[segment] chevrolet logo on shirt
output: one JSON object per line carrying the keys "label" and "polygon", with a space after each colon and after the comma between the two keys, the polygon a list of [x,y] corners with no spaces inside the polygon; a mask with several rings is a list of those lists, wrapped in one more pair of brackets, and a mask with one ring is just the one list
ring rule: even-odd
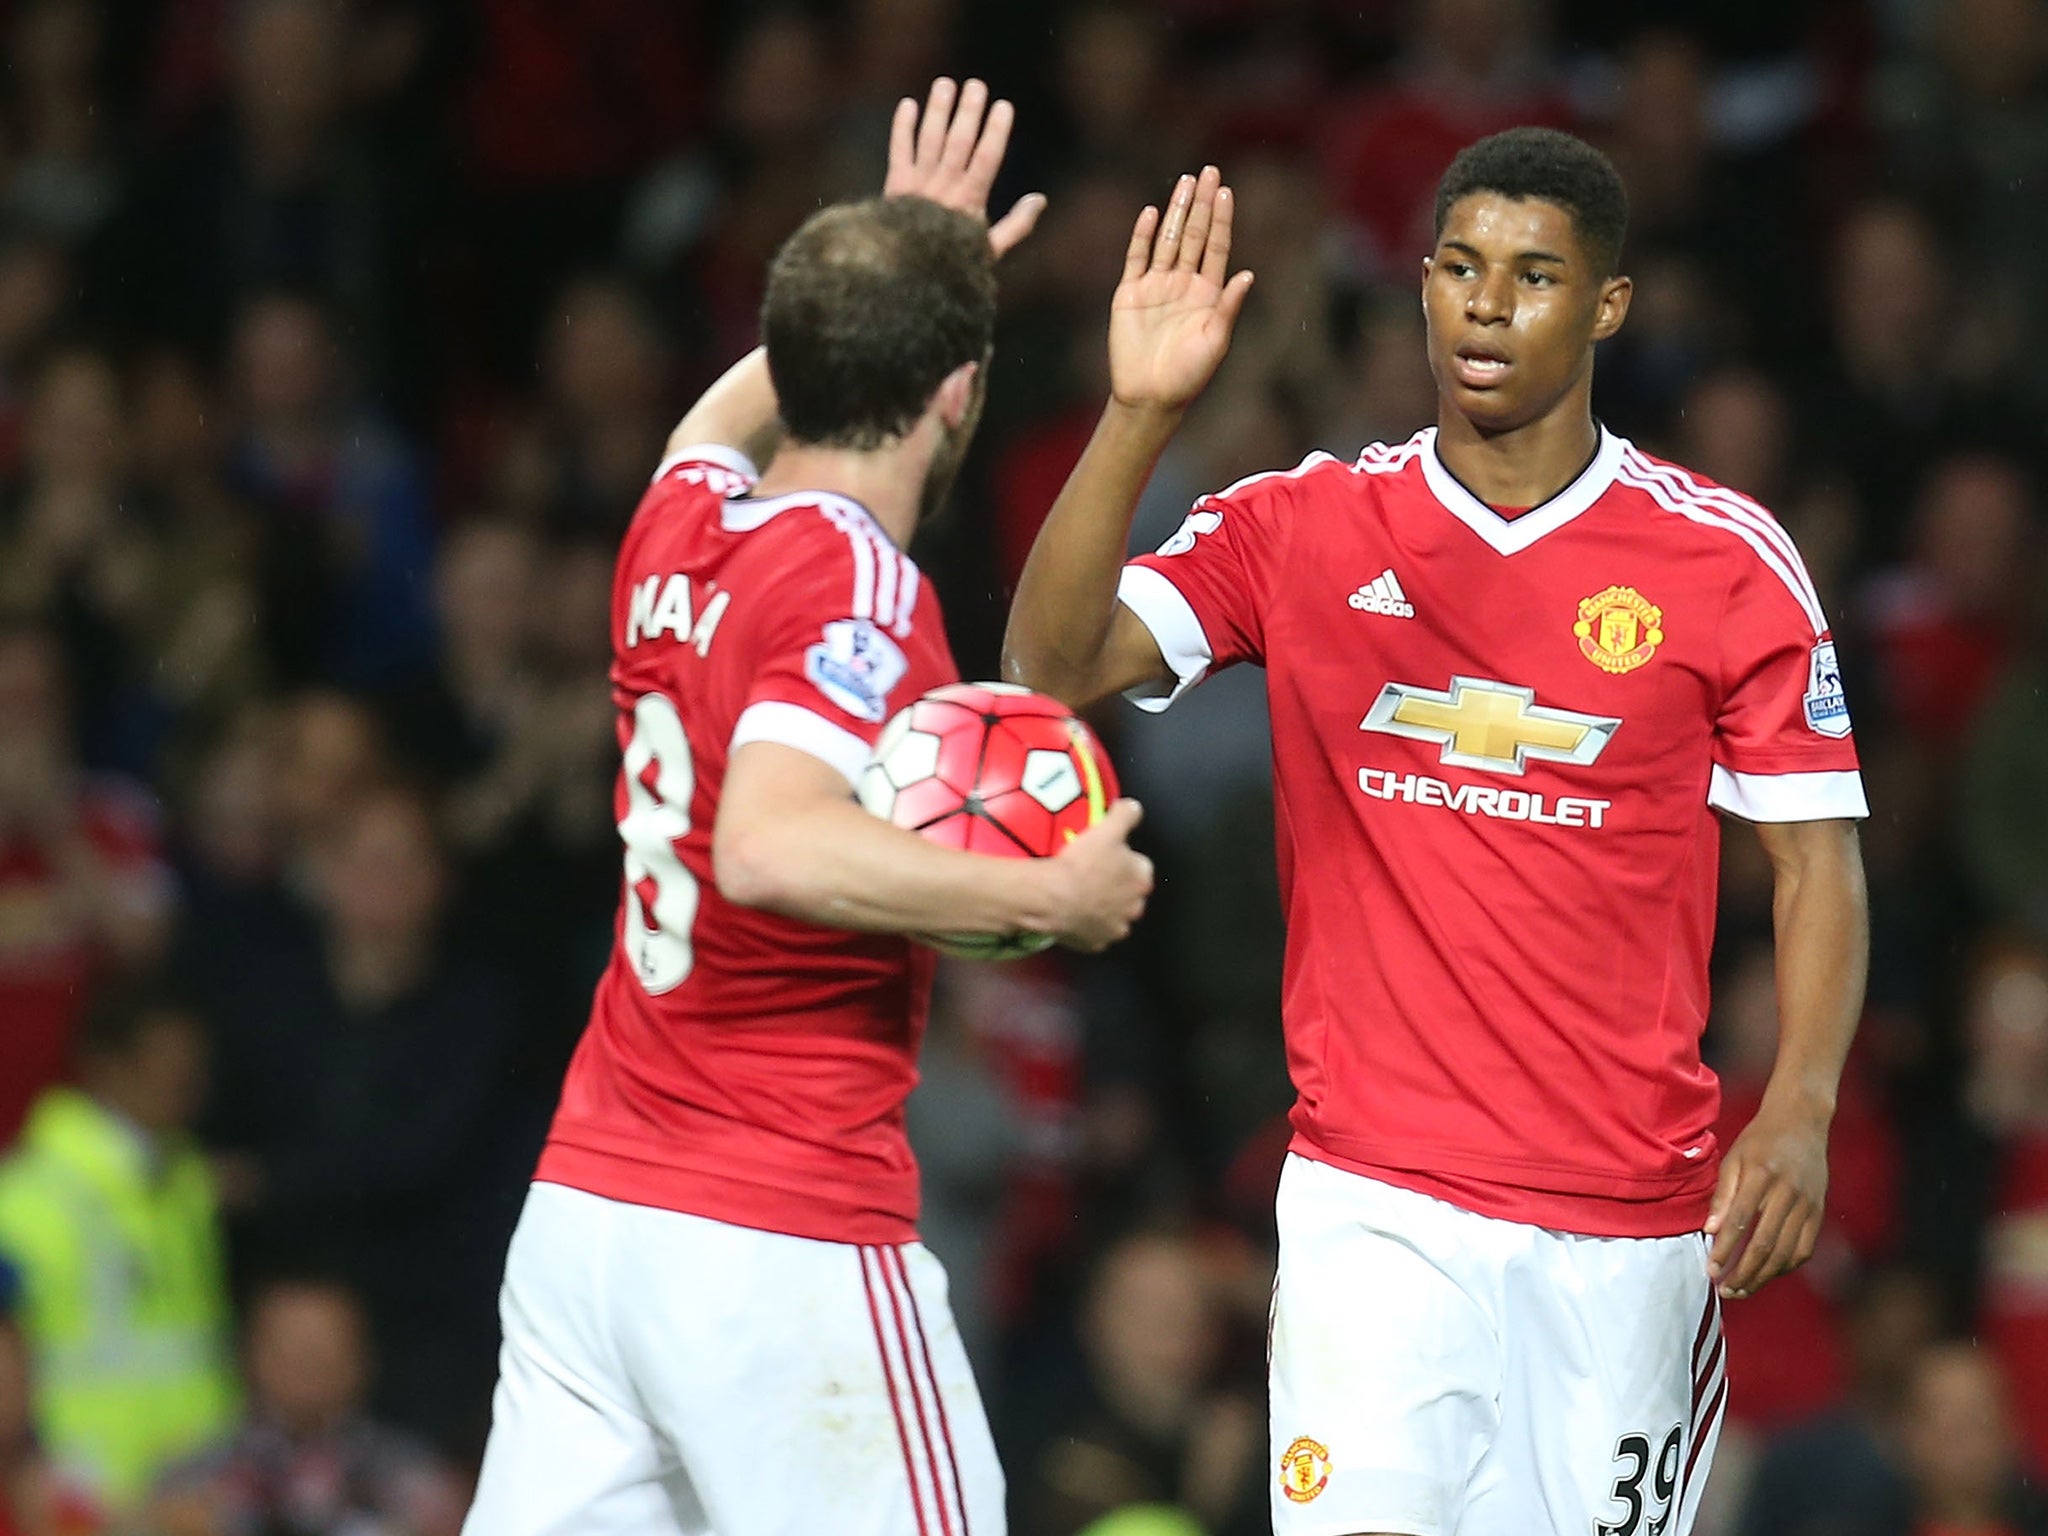
{"label": "chevrolet logo on shirt", "polygon": [[1447,693],[1395,682],[1386,685],[1359,728],[1441,745],[1440,762],[1447,765],[1521,775],[1530,759],[1585,765],[1596,760],[1622,721],[1537,705],[1534,690],[1495,681],[1457,676]]}

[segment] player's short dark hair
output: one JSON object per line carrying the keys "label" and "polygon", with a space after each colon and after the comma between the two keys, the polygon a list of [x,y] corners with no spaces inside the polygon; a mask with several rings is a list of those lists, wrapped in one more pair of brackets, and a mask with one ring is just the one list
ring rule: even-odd
{"label": "player's short dark hair", "polygon": [[1570,215],[1581,244],[1606,276],[1618,271],[1627,225],[1627,199],[1623,181],[1610,159],[1597,148],[1566,132],[1542,127],[1516,127],[1481,139],[1461,150],[1440,180],[1435,201],[1434,231],[1440,238],[1452,205],[1468,195],[1483,193],[1554,203]]}
{"label": "player's short dark hair", "polygon": [[785,243],[770,264],[761,326],[782,419],[791,437],[801,442],[870,450],[910,430],[945,377],[965,363],[985,361],[991,350],[996,307],[995,268],[982,221],[921,198],[895,197],[829,207],[813,216]]}

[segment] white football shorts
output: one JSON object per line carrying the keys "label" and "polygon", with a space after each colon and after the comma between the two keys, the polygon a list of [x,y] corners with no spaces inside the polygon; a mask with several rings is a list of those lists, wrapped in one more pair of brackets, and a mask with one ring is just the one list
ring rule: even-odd
{"label": "white football shorts", "polygon": [[1270,1341],[1273,1528],[1277,1536],[1689,1536],[1718,1435],[1727,1391],[1719,1305],[1706,1273],[1707,1241],[1699,1234],[1654,1238],[1582,1237],[1492,1218],[1295,1155],[1287,1159],[1276,1204],[1281,1248]]}
{"label": "white football shorts", "polygon": [[920,1244],[874,1247],[810,1240],[597,1197],[556,1184],[533,1184],[510,1249],[501,1301],[504,1338],[490,1439],[463,1536],[1004,1536],[1004,1486],[993,1443],[949,1305],[943,1266]]}

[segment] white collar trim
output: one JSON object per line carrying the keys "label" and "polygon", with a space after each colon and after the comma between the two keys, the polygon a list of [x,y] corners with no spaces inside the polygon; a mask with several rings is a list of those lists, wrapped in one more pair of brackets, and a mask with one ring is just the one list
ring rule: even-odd
{"label": "white collar trim", "polygon": [[796,506],[809,506],[850,517],[859,522],[879,524],[865,507],[849,498],[825,491],[801,490],[765,499],[757,499],[743,494],[726,500],[721,509],[721,522],[728,532],[751,532],[763,526],[781,512]]}
{"label": "white collar trim", "polygon": [[1599,447],[1585,470],[1553,498],[1512,518],[1504,517],[1471,493],[1442,463],[1436,447],[1437,428],[1425,428],[1419,458],[1426,483],[1438,502],[1502,556],[1516,554],[1578,517],[1598,500],[1616,479],[1628,442],[1599,426]]}

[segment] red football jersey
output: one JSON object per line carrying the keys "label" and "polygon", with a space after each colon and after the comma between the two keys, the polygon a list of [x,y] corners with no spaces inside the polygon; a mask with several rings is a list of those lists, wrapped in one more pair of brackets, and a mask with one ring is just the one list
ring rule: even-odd
{"label": "red football jersey", "polygon": [[1273,729],[1279,868],[1289,938],[1283,1000],[1297,1152],[1500,1217],[1597,1235],[1669,1235],[1699,1228],[1715,1182],[1717,1085],[1697,1049],[1707,1015],[1720,811],[1763,822],[1866,815],[1832,639],[1793,543],[1763,508],[1603,433],[1589,468],[1550,502],[1509,516],[1484,505],[1443,467],[1431,430],[1348,463],[1315,453],[1292,471],[1254,476],[1199,504],[1162,550],[1126,567],[1119,595],[1155,636],[1183,691],[1211,669],[1247,660],[1266,666]]}
{"label": "red football jersey", "polygon": [[712,878],[712,832],[730,751],[750,740],[776,741],[837,767],[853,786],[885,721],[911,699],[957,677],[933,591],[863,507],[819,491],[755,500],[753,467],[731,449],[702,446],[671,457],[658,472],[622,543],[612,608],[613,679],[623,763],[615,800],[625,857],[622,905],[614,950],[573,1061],[537,1177],[603,1196],[821,1240],[894,1244],[914,1237],[919,1185],[902,1118],[926,1015],[934,957],[902,938],[833,930],[726,903]]}

